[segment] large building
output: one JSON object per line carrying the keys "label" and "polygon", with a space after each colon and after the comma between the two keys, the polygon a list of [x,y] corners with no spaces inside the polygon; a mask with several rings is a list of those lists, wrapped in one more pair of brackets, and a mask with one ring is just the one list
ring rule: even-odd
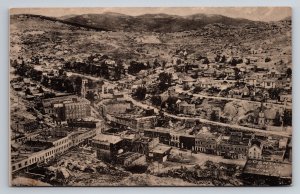
{"label": "large building", "polygon": [[75,129],[63,128],[55,129],[49,131],[45,131],[43,134],[39,135],[32,139],[25,142],[18,149],[15,156],[12,152],[11,158],[12,166],[11,164],[12,173],[22,169],[35,164],[40,163],[48,162],[53,159],[57,156],[62,154],[71,148],[85,142],[87,143],[89,139],[96,135],[96,129],[84,128],[73,130]]}
{"label": "large building", "polygon": [[71,96],[64,96],[46,99],[44,99],[42,103],[45,114],[48,114],[52,116],[56,122],[67,121],[75,120],[84,118],[89,117],[91,116],[91,112],[90,101],[84,98],[79,97],[74,95],[69,95]]}
{"label": "large building", "polygon": [[217,137],[215,137],[209,133],[200,133],[196,135],[195,140],[195,150],[193,151],[200,152],[210,154],[216,154],[217,150],[217,141],[218,143]]}
{"label": "large building", "polygon": [[124,144],[124,140],[119,136],[104,134],[99,134],[93,138],[92,141],[92,145],[95,150],[96,150],[97,154],[97,158],[102,160],[109,161],[111,162],[116,160],[117,159],[117,155],[122,153],[125,151],[122,149]]}

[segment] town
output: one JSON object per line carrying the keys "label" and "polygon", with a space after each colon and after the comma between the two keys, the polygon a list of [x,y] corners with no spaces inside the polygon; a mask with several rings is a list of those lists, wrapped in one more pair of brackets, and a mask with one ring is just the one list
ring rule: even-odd
{"label": "town", "polygon": [[[245,186],[290,185],[292,181],[292,75],[291,52],[291,22],[290,18],[274,22],[247,22],[239,26],[231,25],[229,29],[221,23],[211,23],[202,28],[178,32],[109,30],[100,29],[87,25],[95,22],[92,16],[86,26],[73,21],[84,21],[70,18],[65,20],[30,14],[12,14],[10,28],[10,132],[11,142],[10,155],[11,185],[18,186],[34,180],[36,184],[58,186]],[[106,17],[119,17],[112,13],[107,13]]]}

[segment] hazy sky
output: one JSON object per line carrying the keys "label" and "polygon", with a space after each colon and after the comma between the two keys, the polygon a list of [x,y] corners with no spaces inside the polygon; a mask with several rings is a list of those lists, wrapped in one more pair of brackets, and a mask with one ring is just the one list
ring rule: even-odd
{"label": "hazy sky", "polygon": [[157,8],[153,7],[149,7],[145,8],[141,7],[131,8],[119,7],[117,8],[15,8],[11,9],[11,14],[19,14],[23,13],[30,14],[38,14],[48,16],[53,16],[58,17],[66,15],[81,14],[98,14],[106,12],[115,12],[134,16],[138,15],[147,14],[165,13],[166,14],[180,15],[182,16],[200,13],[209,14],[219,14],[231,17],[238,18],[244,18],[252,20],[270,21],[274,21],[282,19],[286,17],[291,16],[291,8],[287,7],[219,7],[221,8],[215,7],[161,7]]}

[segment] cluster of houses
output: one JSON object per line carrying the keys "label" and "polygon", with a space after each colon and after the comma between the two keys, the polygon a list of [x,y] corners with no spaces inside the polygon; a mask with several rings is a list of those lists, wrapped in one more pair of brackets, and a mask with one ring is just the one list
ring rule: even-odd
{"label": "cluster of houses", "polygon": [[181,149],[191,150],[193,152],[198,152],[217,155],[232,159],[259,159],[263,160],[283,162],[285,158],[286,151],[288,147],[288,138],[278,138],[270,139],[258,136],[249,135],[242,132],[231,132],[230,135],[215,135],[211,133],[202,131],[195,135],[191,135],[186,132],[182,133],[178,132],[175,132],[165,128],[157,128],[153,129],[144,129],[144,136],[154,138],[159,138],[160,142],[172,146],[177,147]]}

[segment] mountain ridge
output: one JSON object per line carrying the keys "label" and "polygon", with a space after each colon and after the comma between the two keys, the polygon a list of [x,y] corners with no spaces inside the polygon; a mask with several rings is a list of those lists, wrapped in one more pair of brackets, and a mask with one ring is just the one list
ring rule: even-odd
{"label": "mountain ridge", "polygon": [[[199,30],[207,25],[216,23],[225,25],[229,27],[232,26],[238,26],[251,24],[266,23],[268,22],[254,21],[242,18],[232,18],[227,16],[216,14],[194,14],[186,16],[172,15],[162,13],[156,14],[145,14],[136,16],[132,16],[113,12],[107,12],[99,14],[88,14],[72,15],[68,15],[61,17],[52,17],[40,15],[28,14],[16,14],[18,15],[22,15],[30,17],[38,17],[44,19],[60,22],[69,25],[86,28],[99,31],[136,31],[143,32],[141,31],[156,32],[166,33],[169,32],[178,32],[195,30]],[[13,15],[10,17],[14,17],[17,15]]]}

